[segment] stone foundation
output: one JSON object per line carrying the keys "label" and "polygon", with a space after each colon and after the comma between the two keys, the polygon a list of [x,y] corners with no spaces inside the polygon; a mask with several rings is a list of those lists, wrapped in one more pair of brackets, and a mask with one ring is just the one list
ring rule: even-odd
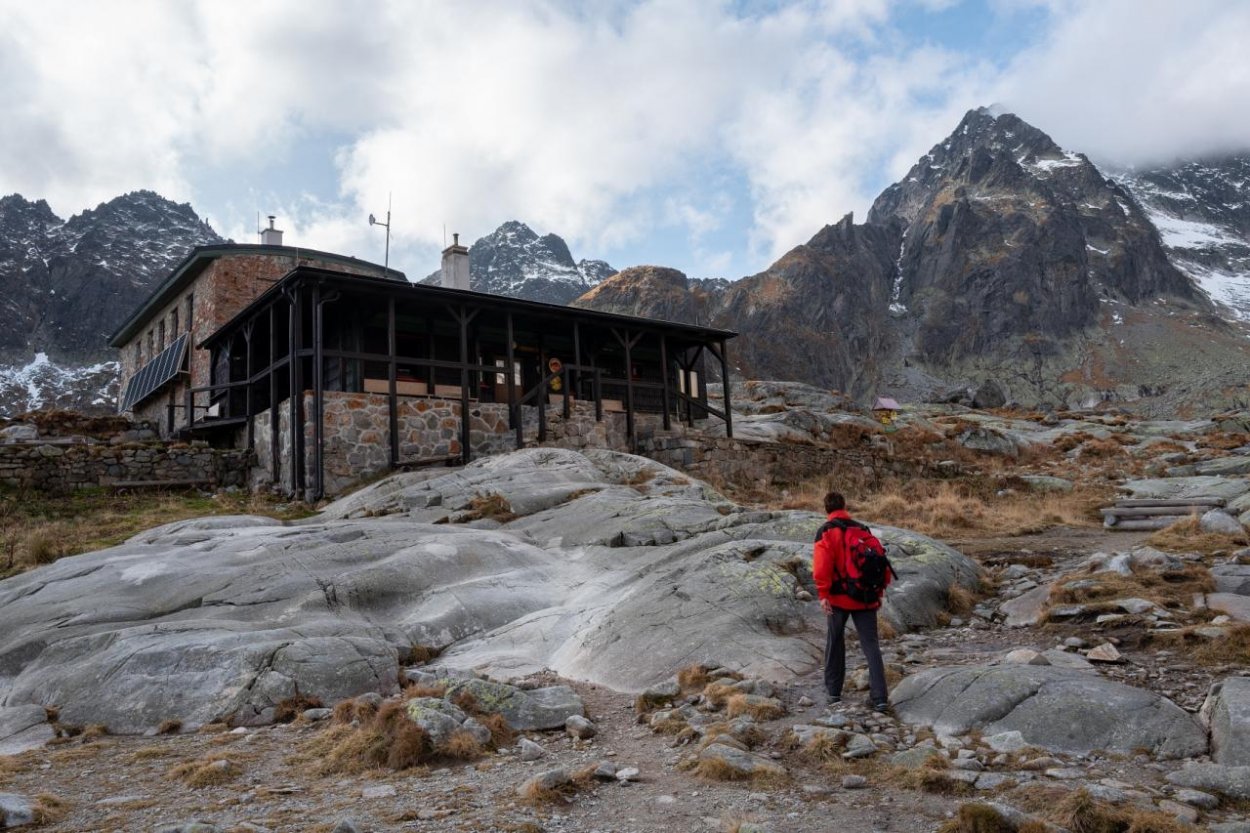
{"label": "stone foundation", "polygon": [[61,493],[83,488],[104,487],[126,482],[202,482],[208,488],[246,485],[249,453],[244,450],[216,449],[199,446],[151,444],[117,445],[86,443],[61,444],[32,442],[0,445],[0,485],[11,489]]}

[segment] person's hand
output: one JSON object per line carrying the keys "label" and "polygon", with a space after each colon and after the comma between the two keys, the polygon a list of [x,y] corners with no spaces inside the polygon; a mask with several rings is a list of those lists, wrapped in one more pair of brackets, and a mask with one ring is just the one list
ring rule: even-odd
{"label": "person's hand", "polygon": [[822,598],[819,603],[821,609],[824,614],[829,615],[833,614],[833,608],[829,601]]}

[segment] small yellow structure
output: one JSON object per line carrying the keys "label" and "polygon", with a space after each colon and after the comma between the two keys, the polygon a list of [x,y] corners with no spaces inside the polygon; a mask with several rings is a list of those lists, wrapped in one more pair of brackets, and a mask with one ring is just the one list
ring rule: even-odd
{"label": "small yellow structure", "polygon": [[893,424],[901,407],[897,401],[892,398],[886,397],[877,397],[874,402],[872,409],[874,416],[881,424],[888,426]]}

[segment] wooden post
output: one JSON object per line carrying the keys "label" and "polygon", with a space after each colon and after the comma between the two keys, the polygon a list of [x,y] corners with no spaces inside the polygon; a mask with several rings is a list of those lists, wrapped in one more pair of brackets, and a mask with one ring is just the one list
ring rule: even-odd
{"label": "wooden post", "polygon": [[633,388],[632,379],[633,373],[631,348],[632,344],[628,330],[625,330],[624,347],[626,390],[626,426],[629,439],[629,445],[631,453],[636,453],[637,447],[635,425]]}
{"label": "wooden post", "polygon": [[577,369],[573,372],[572,377],[574,380],[575,389],[580,388],[581,376],[580,368],[582,364],[582,359],[580,337],[580,323],[574,320],[573,327],[574,355],[574,364]]}
{"label": "wooden post", "polygon": [[254,331],[255,318],[246,323],[243,329],[246,353],[245,370],[245,376],[247,383],[245,390],[245,415],[247,420],[246,441],[248,451],[254,450],[255,439],[253,399],[253,389],[252,376],[253,372],[252,349],[252,338]]}
{"label": "wooden post", "polygon": [[301,291],[297,285],[292,291],[291,296],[289,342],[289,356],[290,364],[289,381],[290,395],[289,408],[291,456],[290,468],[291,498],[300,499],[304,480],[303,475],[303,439],[301,362],[298,354],[300,349],[302,324]]}
{"label": "wooden post", "polygon": [[662,381],[662,424],[665,431],[671,430],[670,405],[670,391],[669,386],[670,368],[667,350],[667,338],[665,334],[660,333],[660,346]]}
{"label": "wooden post", "polygon": [[457,312],[460,328],[461,398],[461,464],[468,464],[471,459],[471,452],[469,444],[470,438],[468,349],[468,330],[469,316],[463,304]]}
{"label": "wooden post", "polygon": [[512,314],[510,310],[506,315],[506,336],[507,340],[506,353],[506,380],[509,409],[509,415],[516,438],[516,449],[524,447],[522,422],[520,407],[516,402],[516,384],[514,372],[515,359],[514,352],[514,335]]}
{"label": "wooden post", "polygon": [[388,417],[390,465],[393,469],[398,465],[399,457],[397,374],[397,335],[395,298],[388,298],[387,321],[388,352],[389,356],[388,369]]}
{"label": "wooden post", "polygon": [[269,331],[270,335],[269,376],[270,447],[271,484],[276,486],[279,482],[280,454],[279,413],[277,396],[276,363],[277,350],[276,327],[276,305],[271,303],[269,307]]}
{"label": "wooden post", "polygon": [[729,369],[727,355],[727,342],[722,339],[719,343],[719,357],[722,371],[723,403],[727,438],[733,439],[732,409],[731,404]]}
{"label": "wooden post", "polygon": [[314,448],[313,483],[312,497],[314,501],[320,499],[324,494],[323,450],[324,446],[324,368],[323,345],[323,304],[320,284],[315,284],[313,288],[312,302],[313,322],[313,421]]}

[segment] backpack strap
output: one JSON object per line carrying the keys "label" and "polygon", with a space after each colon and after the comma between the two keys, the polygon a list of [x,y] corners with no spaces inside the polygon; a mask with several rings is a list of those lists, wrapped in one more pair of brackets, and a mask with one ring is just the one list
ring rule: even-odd
{"label": "backpack strap", "polygon": [[835,528],[842,530],[844,532],[849,528],[856,528],[871,532],[869,527],[855,520],[837,519],[832,519],[825,522],[818,530],[815,536],[814,543],[819,542],[826,532]]}

